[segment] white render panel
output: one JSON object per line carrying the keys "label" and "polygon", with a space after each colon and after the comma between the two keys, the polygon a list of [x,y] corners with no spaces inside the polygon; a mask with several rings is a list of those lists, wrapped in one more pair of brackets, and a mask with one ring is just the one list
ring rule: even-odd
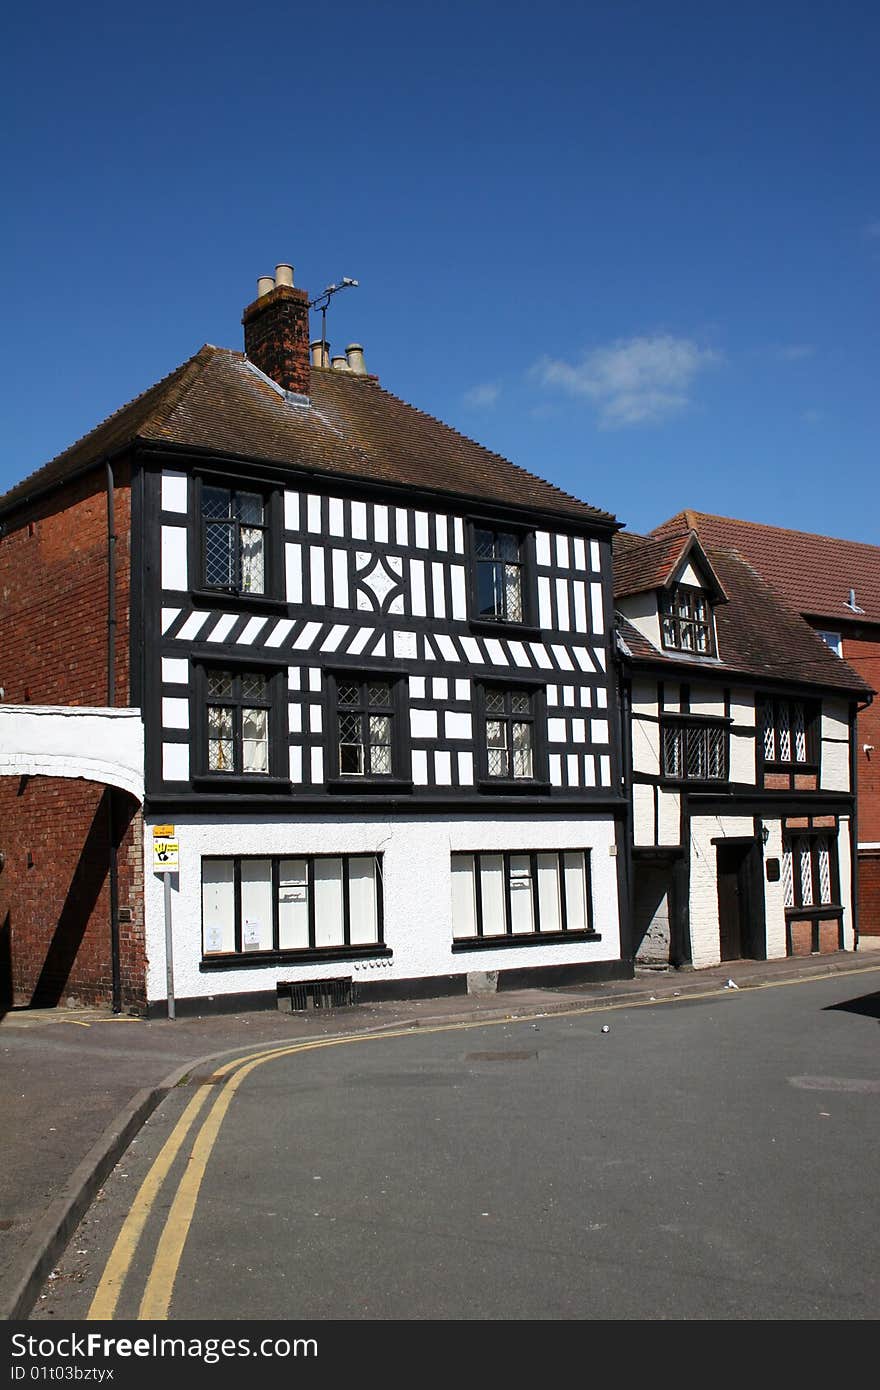
{"label": "white render panel", "polygon": [[[162,743],[162,757],[163,781],[189,781],[189,745],[185,743]],[[147,862],[153,862],[151,857]]]}
{"label": "white render panel", "polygon": [[548,532],[541,531],[536,531],[535,536],[535,550],[537,563],[542,566],[548,567],[552,565],[551,546],[551,538]]}
{"label": "white render panel", "polygon": [[375,504],[373,510],[373,519],[375,540],[377,544],[383,544],[387,543],[389,535],[388,522],[388,509],[385,505]]}
{"label": "white render panel", "polygon": [[470,682],[467,678],[457,679],[455,681],[455,698],[461,701],[465,701],[471,698]]}
{"label": "white render panel", "polygon": [[660,627],[656,591],[648,592],[617,599],[617,606],[621,612],[656,649],[661,650]]}
{"label": "white render panel", "polygon": [[554,743],[564,743],[567,741],[566,720],[559,718],[548,718],[547,723],[547,737],[549,742]]}
{"label": "white render panel", "polygon": [[550,630],[554,627],[552,613],[550,580],[545,576],[538,576],[538,598],[539,624],[542,629]]}
{"label": "white render panel", "polygon": [[676,582],[698,588],[704,588],[704,581],[691,562],[689,561],[677,577]]}
{"label": "white render panel", "polygon": [[299,605],[302,601],[302,546],[298,543],[287,543],[285,547],[286,587],[286,598],[288,603]]}
{"label": "white render panel", "polygon": [[445,737],[452,739],[470,739],[472,735],[472,717],[469,713],[447,711],[445,715]]}
{"label": "white render panel", "polygon": [[412,737],[422,739],[437,739],[437,714],[436,710],[410,709],[410,726]]}
{"label": "white render panel", "polygon": [[411,759],[412,775],[414,784],[420,786],[427,785],[428,781],[427,758],[426,750],[412,749]]}
{"label": "white render panel", "polygon": [[313,693],[320,693],[322,688],[322,675],[320,667],[308,667],[308,682],[309,690]]}
{"label": "white render panel", "polygon": [[451,755],[449,751],[443,750],[436,750],[434,757],[434,767],[435,783],[438,785],[450,786],[452,781],[451,764]]}
{"label": "white render panel", "polygon": [[634,783],[632,788],[633,798],[634,830],[634,845],[639,846],[651,846],[657,843],[655,836],[654,788],[646,783]]}
{"label": "white render panel", "polygon": [[285,642],[291,631],[294,625],[294,621],[290,619],[279,619],[266,639],[265,645],[270,648],[280,647]]}
{"label": "white render panel", "polygon": [[594,540],[590,542],[591,569],[595,572],[601,572],[600,551],[598,542]]}
{"label": "white render panel", "polygon": [[160,621],[162,634],[165,634],[179,615],[182,610],[178,607],[167,607],[163,606],[161,609]]}
{"label": "white render panel", "polygon": [[752,691],[737,689],[731,692],[731,707],[730,712],[735,726],[746,728],[756,728],[756,710],[754,694]]}
{"label": "white render panel", "polygon": [[164,697],[162,701],[162,724],[164,728],[183,729],[189,729],[189,699]]}
{"label": "white render panel", "polygon": [[561,577],[556,579],[557,628],[560,631],[568,631],[571,626],[571,621],[569,607],[568,581]]}
{"label": "white render panel", "polygon": [[562,760],[560,754],[550,754],[548,758],[551,786],[561,787],[563,785],[562,768]]}
{"label": "white render panel", "polygon": [[712,844],[712,839],[736,837],[751,837],[754,831],[752,818],[731,816],[691,817],[690,866],[690,927],[692,962],[695,969],[720,964],[720,936],[716,846]]}
{"label": "white render panel", "polygon": [[[765,869],[763,873],[767,959],[783,958],[787,955],[783,875],[776,882],[768,882]],[[763,820],[763,825],[768,832],[768,839],[763,851],[764,861],[773,858],[782,863],[782,824],[779,818]]]}
{"label": "white render panel", "polygon": [[691,713],[719,717],[724,717],[725,713],[723,692],[717,687],[694,685],[691,689],[690,709]]}
{"label": "white render panel", "polygon": [[849,729],[847,705],[844,701],[832,698],[823,700],[822,705],[821,730],[823,740],[827,739],[848,740],[849,734]]}
{"label": "white render panel", "polygon": [[849,817],[840,817],[838,847],[838,866],[841,904],[843,908],[843,950],[854,951],[854,936],[852,902],[851,847],[851,823]]}
{"label": "white render panel", "polygon": [[185,473],[169,470],[163,470],[161,481],[161,506],[164,511],[186,514],[188,505],[187,496],[188,478]]}
{"label": "white render panel", "polygon": [[572,541],[573,551],[573,564],[574,568],[582,571],[587,568],[586,552],[586,548],[584,539],[580,537],[574,537]]}
{"label": "white render panel", "polygon": [[680,796],[678,792],[671,791],[660,788],[658,792],[658,811],[657,844],[665,846],[679,846],[681,839]]}
{"label": "white render panel", "polygon": [[655,716],[658,712],[658,699],[656,682],[648,677],[637,675],[633,678],[632,689],[632,708],[634,715],[645,714]]}
{"label": "white render panel", "polygon": [[306,525],[309,532],[316,533],[320,533],[322,529],[321,522],[321,500],[319,496],[315,495],[309,495],[307,499],[307,520]]}
{"label": "white render panel", "polygon": [[474,782],[474,771],[473,754],[468,751],[462,751],[457,754],[459,783],[463,786],[471,786]]}
{"label": "white render panel", "polygon": [[414,676],[409,676],[409,693],[410,699],[421,700],[425,698],[426,690],[426,678],[422,676]]}
{"label": "white render panel", "polygon": [[376,630],[375,628],[366,627],[358,629],[348,647],[348,653],[351,655],[359,655],[374,635]]}
{"label": "white render panel", "polygon": [[323,750],[319,747],[313,747],[310,752],[311,774],[311,782],[315,785],[319,785],[323,783],[324,774],[323,765]]}
{"label": "white render panel", "polygon": [[656,723],[634,716],[632,720],[632,763],[634,771],[655,776],[659,776],[660,764],[660,745],[659,728]]}
{"label": "white render panel", "polygon": [[591,739],[594,744],[601,744],[609,742],[609,724],[607,720],[599,719],[591,719]]}
{"label": "white render panel", "polygon": [[333,607],[349,609],[348,560],[347,552],[340,548],[334,548],[332,554]]}
{"label": "white render panel", "polygon": [[303,707],[301,703],[291,701],[288,705],[288,732],[294,734],[298,734],[302,732],[303,723],[302,719]]}
{"label": "white render panel", "polygon": [[220,616],[218,620],[205,636],[204,640],[213,643],[225,643],[231,630],[237,622],[238,615],[227,613]]}
{"label": "white render panel", "polygon": [[204,626],[211,616],[208,612],[193,612],[186,619],[177,634],[177,640],[184,641],[193,641],[201,633]]}
{"label": "white render panel", "polygon": [[361,501],[351,501],[351,534],[354,539],[367,539],[367,511],[366,504]]}
{"label": "white render panel", "polygon": [[574,610],[574,621],[573,626],[575,631],[582,634],[587,634],[589,630],[587,615],[586,594],[586,584],[580,580],[576,580],[573,584]]}
{"label": "white render panel", "polygon": [[753,730],[738,731],[738,727],[735,723],[730,732],[730,778],[733,782],[754,785],[757,777],[756,764],[756,745]]}
{"label": "white render panel", "polygon": [[601,583],[593,582],[590,584],[592,625],[594,633],[601,634],[605,627],[602,588]]}
{"label": "white render panel", "polygon": [[567,569],[570,567],[569,554],[569,540],[567,536],[558,534],[555,538],[556,550],[556,564],[558,568]]}
{"label": "white render panel", "polygon": [[414,513],[415,533],[415,544],[416,548],[425,549],[429,547],[429,519],[426,513],[418,511]]}
{"label": "white render panel", "polygon": [[445,701],[449,698],[449,683],[447,677],[432,677],[432,694],[434,699]]}
{"label": "white render panel", "polygon": [[425,583],[425,562],[421,560],[411,560],[410,567],[411,608],[414,616],[422,617],[427,614]]}
{"label": "white render panel", "polygon": [[394,657],[402,659],[415,659],[417,655],[417,634],[410,631],[398,631],[393,633],[393,645]]}
{"label": "white render panel", "polygon": [[344,504],[341,498],[331,497],[328,500],[328,526],[329,532],[332,536],[340,538],[345,535],[344,516]]}
{"label": "white render panel", "polygon": [[322,605],[325,601],[325,584],[324,549],[319,546],[311,546],[310,551],[310,566],[311,602],[315,605]]}
{"label": "white render panel", "polygon": [[257,637],[268,621],[266,617],[252,617],[246,624],[241,633],[236,640],[236,645],[253,645]]}
{"label": "white render panel", "polygon": [[187,529],[182,526],[163,526],[161,528],[161,581],[163,589],[170,590],[186,591],[188,587],[187,542]]}
{"label": "white render panel", "polygon": [[163,683],[178,684],[189,684],[189,663],[186,659],[163,657],[161,667],[162,679]]}
{"label": "white render panel", "polygon": [[395,537],[397,545],[408,546],[408,521],[406,509],[394,508],[395,522]]}
{"label": "white render panel", "polygon": [[820,783],[822,790],[849,791],[850,785],[849,744],[844,742],[834,742],[822,738]]}
{"label": "white render panel", "polygon": [[290,780],[294,783],[298,784],[302,783],[303,778],[302,771],[302,757],[303,751],[301,747],[296,746],[289,749],[289,770]]}
{"label": "white render panel", "polygon": [[465,568],[460,565],[451,565],[450,572],[452,607],[452,617],[457,620],[467,620],[467,605],[465,575]]}
{"label": "white render panel", "polygon": [[456,553],[460,554],[464,554],[464,528],[462,519],[456,516],[453,520],[453,548]]}
{"label": "white render panel", "polygon": [[300,498],[297,492],[290,490],[284,490],[284,526],[286,530],[293,531],[299,530],[300,524]]}
{"label": "white render panel", "polygon": [[431,570],[434,617],[442,618],[446,617],[446,607],[444,583],[444,565],[439,562],[433,562]]}
{"label": "white render panel", "polygon": [[293,643],[293,648],[299,650],[308,650],[313,643],[322,625],[317,622],[309,622],[304,625],[303,629]]}

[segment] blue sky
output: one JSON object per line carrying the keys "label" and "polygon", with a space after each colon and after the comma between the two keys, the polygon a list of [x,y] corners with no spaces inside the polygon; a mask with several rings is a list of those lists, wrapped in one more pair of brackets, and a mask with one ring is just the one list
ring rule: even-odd
{"label": "blue sky", "polygon": [[880,9],[874,1],[620,0],[616,3],[363,3],[301,4],[158,3],[135,9],[87,3],[22,7],[4,20],[2,91],[7,139],[4,176],[1,490],[12,485],[207,342],[241,347],[240,312],[278,260],[293,262],[297,282],[313,294],[347,274],[361,285],[335,297],[327,322],[334,351],[357,339],[387,389],[644,531],[683,506],[880,543],[877,449],[880,214],[877,54]]}

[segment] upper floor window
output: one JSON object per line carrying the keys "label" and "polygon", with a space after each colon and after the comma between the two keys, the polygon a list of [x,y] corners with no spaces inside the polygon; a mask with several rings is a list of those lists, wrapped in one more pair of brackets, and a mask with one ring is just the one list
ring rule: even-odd
{"label": "upper floor window", "polygon": [[816,718],[816,708],[805,701],[766,698],[760,705],[761,746],[765,763],[804,765],[815,764]]}
{"label": "upper floor window", "polygon": [[661,625],[663,646],[667,648],[704,655],[714,654],[713,627],[711,609],[706,594],[701,590],[682,585],[677,585],[661,594]]}
{"label": "upper floor window", "polygon": [[673,779],[687,781],[725,781],[728,775],[728,739],[726,725],[709,721],[701,722],[676,721],[662,724],[662,776]]}
{"label": "upper floor window", "polygon": [[485,745],[483,750],[488,778],[528,780],[535,778],[535,726],[534,697],[528,690],[488,686],[483,691]]}
{"label": "upper floor window", "polygon": [[206,690],[206,767],[208,772],[235,775],[268,775],[270,771],[270,750],[271,678],[263,673],[210,669],[205,672]]}
{"label": "upper floor window", "polygon": [[361,679],[339,677],[336,686],[338,763],[340,776],[362,777],[391,776],[394,772],[392,733],[395,711],[392,681],[377,678]]}
{"label": "upper floor window", "polygon": [[238,594],[264,595],[266,591],[267,549],[267,524],[265,500],[261,494],[204,484],[201,491],[202,557],[202,578],[205,586]]}
{"label": "upper floor window", "polygon": [[476,602],[476,617],[488,621],[520,624],[526,622],[526,600],[525,565],[522,540],[517,534],[475,526],[473,530],[473,550],[475,570]]}
{"label": "upper floor window", "polygon": [[842,643],[842,635],[838,632],[817,629],[817,634],[836,655],[842,658],[843,654]]}

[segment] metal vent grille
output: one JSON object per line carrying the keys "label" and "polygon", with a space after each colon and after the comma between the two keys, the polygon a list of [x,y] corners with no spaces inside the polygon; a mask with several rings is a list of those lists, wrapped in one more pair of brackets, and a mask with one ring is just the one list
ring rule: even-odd
{"label": "metal vent grille", "polygon": [[279,982],[277,986],[278,998],[278,1007],[283,1011],[303,1011],[311,1009],[324,1009],[351,1006],[356,1002],[356,991],[351,977],[337,979],[300,982]]}

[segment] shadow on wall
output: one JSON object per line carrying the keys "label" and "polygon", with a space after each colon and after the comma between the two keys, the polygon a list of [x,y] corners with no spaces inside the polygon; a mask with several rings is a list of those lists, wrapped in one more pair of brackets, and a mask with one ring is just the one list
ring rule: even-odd
{"label": "shadow on wall", "polygon": [[0,1019],[12,1008],[13,996],[12,963],[11,952],[11,921],[10,914],[8,911],[0,929]]}
{"label": "shadow on wall", "polygon": [[[30,1001],[30,1008],[56,1007],[63,996],[83,940],[109,871],[109,812],[112,805],[115,846],[119,847],[138,806],[131,797],[114,793],[111,788],[105,788],[97,807],[40,973]],[[108,905],[107,925],[101,941],[106,948],[106,965],[101,974],[110,977],[110,930]]]}

